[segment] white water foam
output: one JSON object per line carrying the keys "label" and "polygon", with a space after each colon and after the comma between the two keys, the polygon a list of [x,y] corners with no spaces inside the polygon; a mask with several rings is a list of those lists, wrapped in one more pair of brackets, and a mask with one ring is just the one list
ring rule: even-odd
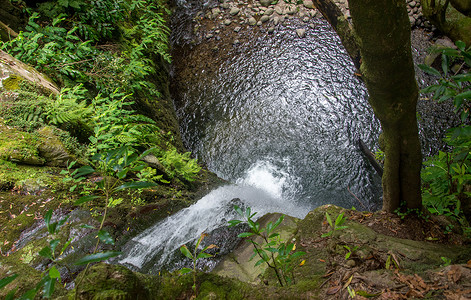
{"label": "white water foam", "polygon": [[[238,198],[242,204],[250,207],[260,217],[269,212],[279,212],[298,217],[304,217],[308,210],[307,208],[299,207],[294,201],[283,198],[284,191],[288,190],[289,174],[280,170],[268,161],[259,161],[249,169],[244,177],[237,181],[237,185],[226,185],[214,190],[194,204],[163,220],[135,237],[123,247],[126,254],[118,263],[131,265],[138,269],[145,268],[158,268],[164,265],[181,245],[189,243],[196,239],[203,232],[209,232],[219,227],[226,226],[228,221],[237,218],[233,206],[233,199]],[[241,205],[241,203],[234,204]]]}

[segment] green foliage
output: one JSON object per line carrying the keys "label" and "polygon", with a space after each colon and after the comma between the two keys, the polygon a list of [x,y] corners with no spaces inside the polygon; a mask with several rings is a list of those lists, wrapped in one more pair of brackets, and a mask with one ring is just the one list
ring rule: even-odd
{"label": "green foliage", "polygon": [[335,222],[331,222],[333,221],[327,211],[326,214],[326,219],[330,227],[330,230],[326,233],[322,234],[321,238],[322,237],[327,237],[334,236],[335,231],[342,230],[348,228],[348,226],[342,225],[346,220],[345,216],[344,218],[344,213],[339,214],[335,220]]}
{"label": "green foliage", "polygon": [[142,115],[135,114],[133,110],[127,109],[134,102],[125,101],[129,96],[116,90],[107,97],[100,95],[94,98],[91,104],[93,129],[93,134],[90,138],[91,143],[89,147],[92,155],[100,151],[114,149],[123,145],[137,147],[147,145],[149,140],[159,140],[158,132],[160,131],[153,120]]}
{"label": "green foliage", "polygon": [[[421,90],[421,93],[434,93],[432,98],[441,102],[452,99],[457,112],[460,112],[463,122],[469,115],[469,111],[470,107],[469,102],[471,99],[471,92],[470,88],[471,80],[471,74],[469,70],[465,73],[460,73],[460,72],[464,66],[471,67],[471,47],[467,49],[465,43],[459,40],[456,44],[458,49],[447,48],[443,48],[435,50],[441,53],[442,63],[442,74],[439,70],[427,65],[419,65],[420,68],[429,74],[439,77],[438,83],[427,87]],[[461,59],[463,62],[457,71],[453,71],[452,65]]]}
{"label": "green foliage", "polygon": [[445,257],[441,257],[441,260],[445,263],[441,266],[445,267],[451,265],[452,262],[450,258]]}
{"label": "green foliage", "polygon": [[202,250],[198,251],[198,249],[202,241],[207,235],[203,232],[198,239],[192,254],[186,245],[182,245],[180,248],[181,253],[186,257],[192,260],[193,264],[193,269],[187,268],[182,268],[179,273],[182,274],[193,273],[193,284],[192,288],[196,296],[197,295],[196,284],[196,273],[197,271],[196,264],[199,259],[212,257],[213,256],[205,251],[218,247],[214,244],[211,244],[203,248]]}
{"label": "green foliage", "polygon": [[[471,195],[468,188],[471,182],[470,156],[471,147],[471,126],[463,126],[449,130],[444,141],[449,145],[448,151],[441,151],[436,155],[427,159],[424,163],[425,168],[420,172],[423,184],[423,204],[432,214],[445,215],[453,218],[459,221],[464,229],[469,228],[469,221],[464,217],[461,205],[463,201],[470,201]],[[465,49],[464,42],[458,41],[456,45],[458,49],[446,48],[437,49],[441,54],[442,62],[441,66],[442,72],[432,67],[424,65],[418,66],[426,72],[439,77],[438,83],[423,89],[421,93],[433,93],[433,98],[440,102],[452,99],[456,112],[460,113],[463,122],[468,118],[471,98],[471,74],[468,70],[471,66],[471,48]],[[447,231],[452,230],[447,227]]]}
{"label": "green foliage", "polygon": [[166,172],[171,178],[178,177],[190,182],[194,181],[201,168],[197,163],[195,159],[190,158],[191,153],[187,152],[182,154],[175,149],[171,149],[163,152],[159,158],[162,164],[165,168]]}
{"label": "green foliage", "polygon": [[[286,286],[294,283],[294,275],[293,271],[296,266],[299,259],[306,252],[300,251],[295,251],[296,247],[295,243],[289,242],[283,242],[280,238],[280,234],[274,230],[283,222],[284,216],[283,214],[275,223],[269,222],[264,228],[260,228],[260,224],[252,219],[257,214],[251,212],[250,206],[244,212],[239,206],[234,206],[235,210],[244,220],[248,224],[250,231],[239,234],[238,237],[252,239],[247,239],[254,247],[254,252],[250,260],[256,257],[260,258],[255,264],[255,266],[265,263],[269,268],[273,269],[281,286]],[[229,227],[235,226],[243,222],[242,220],[230,220]]]}
{"label": "green foliage", "polygon": [[347,252],[345,256],[346,261],[348,259],[349,259],[352,254],[355,253],[355,252],[358,248],[358,246],[355,246],[351,247],[347,245],[342,246],[347,250]]}

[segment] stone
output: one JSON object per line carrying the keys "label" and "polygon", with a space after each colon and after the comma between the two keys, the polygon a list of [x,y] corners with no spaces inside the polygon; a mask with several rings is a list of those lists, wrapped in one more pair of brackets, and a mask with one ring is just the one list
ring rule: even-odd
{"label": "stone", "polygon": [[213,17],[217,17],[221,12],[219,8],[213,8],[211,12]]}
{"label": "stone", "polygon": [[266,15],[265,15],[261,17],[260,21],[263,23],[264,23],[270,20],[270,17]]}
{"label": "stone", "polygon": [[275,6],[275,12],[280,15],[283,15],[284,13],[284,12],[281,6]]}
{"label": "stone", "polygon": [[207,40],[208,39],[209,39],[213,37],[214,35],[210,33],[205,36]]}
{"label": "stone", "polygon": [[296,29],[296,35],[297,33],[298,37],[303,38],[305,37],[305,34],[306,30],[304,29]]}
{"label": "stone", "polygon": [[262,24],[262,21],[258,21],[256,25],[259,26],[263,25]]}
{"label": "stone", "polygon": [[238,7],[232,7],[229,13],[230,13],[230,15],[234,16],[238,14],[239,14],[240,10]]}
{"label": "stone", "polygon": [[257,22],[255,18],[254,17],[250,17],[248,21],[249,25],[252,26],[256,25]]}
{"label": "stone", "polygon": [[270,5],[272,1],[273,0],[260,0],[260,4],[265,7],[271,6]]}
{"label": "stone", "polygon": [[303,20],[303,22],[308,23],[310,19],[309,17],[304,17]]}
{"label": "stone", "polygon": [[351,268],[355,267],[356,263],[354,260],[350,259],[351,260],[347,260],[346,265]]}
{"label": "stone", "polygon": [[295,6],[288,6],[285,11],[285,13],[289,14],[287,15],[292,15],[296,13],[297,11]]}
{"label": "stone", "polygon": [[303,3],[304,7],[311,9],[315,8],[314,7],[313,2],[310,0],[304,0]]}
{"label": "stone", "polygon": [[224,25],[228,26],[233,22],[229,19],[225,19],[227,20],[224,20]]}
{"label": "stone", "polygon": [[268,33],[270,34],[274,33],[275,29],[274,27],[270,27],[269,29],[268,27]]}
{"label": "stone", "polygon": [[220,6],[225,9],[229,9],[230,8],[230,4],[227,2],[224,3]]}
{"label": "stone", "polygon": [[312,23],[308,25],[313,29],[317,28],[316,27],[316,25]]}
{"label": "stone", "polygon": [[241,28],[242,27],[238,26],[234,28],[234,32],[238,33],[241,29]]}
{"label": "stone", "polygon": [[274,9],[272,8],[268,8],[264,13],[265,16],[270,16],[274,13]]}
{"label": "stone", "polygon": [[273,19],[273,22],[275,26],[279,24],[280,20],[281,19],[277,16],[276,15]]}

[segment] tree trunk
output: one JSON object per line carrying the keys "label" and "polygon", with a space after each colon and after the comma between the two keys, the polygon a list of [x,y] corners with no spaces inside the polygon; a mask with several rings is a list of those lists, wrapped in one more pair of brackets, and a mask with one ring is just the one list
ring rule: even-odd
{"label": "tree trunk", "polygon": [[422,207],[420,177],[420,171],[422,162],[416,115],[416,107],[418,96],[418,92],[411,52],[410,31],[410,26],[404,0],[349,0],[350,11],[352,16],[354,28],[362,59],[360,70],[369,92],[369,101],[377,118],[380,120],[383,132],[385,158],[384,171],[382,179],[383,189],[383,210],[393,212],[403,202],[411,209]]}

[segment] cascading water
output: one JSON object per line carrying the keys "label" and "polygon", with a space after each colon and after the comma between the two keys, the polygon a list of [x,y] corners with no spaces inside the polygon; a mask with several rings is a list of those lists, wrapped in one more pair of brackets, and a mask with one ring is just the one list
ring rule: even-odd
{"label": "cascading water", "polygon": [[[341,46],[337,36],[325,23],[320,22],[307,38],[300,39],[293,35],[294,29],[289,26],[274,36],[263,35],[255,36],[251,44],[240,45],[231,52],[228,59],[214,72],[204,69],[190,80],[176,77],[179,85],[176,103],[184,140],[188,148],[215,173],[236,184],[219,187],[193,205],[162,221],[134,238],[125,245],[120,263],[144,272],[155,272],[162,268],[173,269],[178,267],[179,247],[194,240],[203,232],[210,232],[235,218],[232,199],[237,198],[239,205],[249,206],[261,216],[269,212],[279,212],[302,218],[312,209],[325,203],[332,203],[348,207],[362,205],[361,209],[372,209],[378,202],[380,181],[357,148],[358,137],[372,146],[378,134],[379,126],[368,106],[366,90],[354,76],[354,68]],[[354,192],[364,200],[359,203],[350,191]]]}
{"label": "cascading water", "polygon": [[258,162],[248,170],[246,176],[233,185],[223,186],[211,192],[193,205],[178,212],[153,226],[131,240],[123,249],[125,256],[118,262],[132,268],[151,273],[162,268],[173,269],[177,265],[175,260],[178,256],[178,249],[181,245],[190,243],[203,232],[210,232],[220,227],[227,226],[229,220],[237,218],[232,205],[248,206],[260,216],[270,212],[289,211],[292,216],[303,217],[308,208],[299,206],[292,202],[284,201],[284,194],[289,193],[287,184],[290,180],[289,175],[279,170],[274,166],[266,162]]}

